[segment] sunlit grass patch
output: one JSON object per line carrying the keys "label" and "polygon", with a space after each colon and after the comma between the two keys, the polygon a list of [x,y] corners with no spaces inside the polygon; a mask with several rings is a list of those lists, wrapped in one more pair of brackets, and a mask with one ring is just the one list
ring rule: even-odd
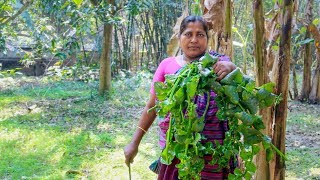
{"label": "sunlit grass patch", "polygon": [[20,115],[24,115],[28,113],[27,107],[19,106],[6,106],[1,109],[0,117],[0,121],[2,121],[11,117],[17,116]]}
{"label": "sunlit grass patch", "polygon": [[31,97],[23,95],[15,94],[14,93],[9,95],[7,94],[0,93],[0,107],[1,109],[11,104],[23,103],[28,101],[32,99]]}
{"label": "sunlit grass patch", "polygon": [[310,168],[309,171],[311,176],[318,177],[319,180],[320,178],[320,168]]}
{"label": "sunlit grass patch", "polygon": [[0,134],[0,179],[10,176],[13,179],[19,179],[23,176],[28,177],[48,177],[65,176],[67,171],[79,169],[84,162],[91,161],[99,151],[103,151],[113,145],[113,138],[105,133],[101,133],[85,132],[80,129],[69,132],[53,129],[39,128],[41,129],[17,128],[7,128],[1,125]]}
{"label": "sunlit grass patch", "polygon": [[312,105],[295,101],[289,105],[288,117],[287,120],[288,128],[290,131],[290,126],[294,125],[295,126],[300,127],[298,128],[306,132],[315,132],[319,130],[320,128],[320,105]]}
{"label": "sunlit grass patch", "polygon": [[311,179],[314,177],[320,177],[320,172],[318,175],[317,173],[320,168],[320,148],[299,148],[295,149],[289,150],[287,152],[287,156],[288,160],[286,163],[286,167],[287,173],[288,175],[295,176],[299,178],[307,178]]}
{"label": "sunlit grass patch", "polygon": [[77,96],[89,96],[91,92],[91,89],[87,83],[82,82],[64,81],[59,81],[61,82],[56,82],[47,84],[43,84],[35,86],[31,84],[31,85],[26,86],[22,89],[20,89],[19,93],[24,93],[29,96],[33,97],[51,99],[60,99]]}

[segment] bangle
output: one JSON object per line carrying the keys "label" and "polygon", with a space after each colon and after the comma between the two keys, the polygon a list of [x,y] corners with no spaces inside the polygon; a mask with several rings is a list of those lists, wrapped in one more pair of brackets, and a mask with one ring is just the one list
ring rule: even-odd
{"label": "bangle", "polygon": [[147,131],[141,127],[139,126],[136,127],[140,129],[145,133],[147,132]]}

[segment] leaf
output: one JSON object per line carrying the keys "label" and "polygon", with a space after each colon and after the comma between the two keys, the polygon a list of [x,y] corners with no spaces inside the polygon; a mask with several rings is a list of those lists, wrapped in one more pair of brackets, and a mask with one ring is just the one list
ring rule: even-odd
{"label": "leaf", "polygon": [[240,70],[241,69],[237,68],[231,72],[223,78],[220,82],[222,84],[230,85],[234,83],[238,83],[239,84],[241,83],[243,79],[243,75]]}
{"label": "leaf", "polygon": [[68,57],[67,56],[65,53],[61,52],[57,53],[56,53],[54,57],[58,57],[60,60],[64,60]]}
{"label": "leaf", "polygon": [[243,91],[241,95],[242,101],[240,101],[243,106],[248,109],[250,113],[254,115],[255,114],[256,114],[258,110],[258,106],[257,105],[259,102],[257,98],[252,94],[245,90],[246,91]]}
{"label": "leaf", "polygon": [[261,117],[256,117],[253,123],[253,127],[257,130],[265,129],[266,128],[263,122]]}
{"label": "leaf", "polygon": [[183,103],[184,99],[185,101],[185,92],[183,88],[182,87],[178,89],[174,95],[173,99],[174,99],[175,102],[176,100],[176,104],[180,104]]}
{"label": "leaf", "polygon": [[273,103],[274,105],[277,97],[275,94],[270,94],[266,97],[265,102],[263,107],[268,107],[273,105]]}
{"label": "leaf", "polygon": [[252,154],[255,155],[260,151],[260,147],[257,145],[253,145],[252,148]]}
{"label": "leaf", "polygon": [[266,160],[267,162],[273,159],[274,155],[274,153],[272,149],[271,148],[267,148],[266,151]]}
{"label": "leaf", "polygon": [[207,68],[212,66],[218,61],[218,57],[215,57],[209,54],[210,53],[204,53],[206,54],[199,59],[199,60],[201,63],[203,68]]}
{"label": "leaf", "polygon": [[308,38],[302,41],[300,41],[296,43],[298,45],[302,45],[310,43],[315,41],[314,40],[313,38]]}
{"label": "leaf", "polygon": [[244,112],[239,112],[235,113],[235,117],[239,119],[244,123],[242,124],[248,125],[252,125],[253,123],[253,116],[243,111]]}
{"label": "leaf", "polygon": [[216,113],[217,118],[220,120],[225,120],[226,118],[225,112],[223,110],[219,109]]}
{"label": "leaf", "polygon": [[247,171],[251,172],[255,172],[256,170],[256,166],[253,164],[255,163],[253,163],[249,161],[250,162],[245,162],[245,166]]}
{"label": "leaf", "polygon": [[265,149],[269,149],[271,146],[271,142],[272,144],[271,139],[271,138],[267,136],[264,136],[263,139],[262,144],[264,148]]}
{"label": "leaf", "polygon": [[158,99],[158,100],[162,101],[166,99],[165,98],[167,97],[168,88],[167,90],[166,84],[165,84],[162,82],[156,82],[154,83],[154,87],[156,94],[156,95]]}
{"label": "leaf", "polygon": [[230,173],[228,176],[228,180],[236,180],[236,176],[235,175]]}
{"label": "leaf", "polygon": [[181,135],[175,134],[175,136],[174,136],[176,141],[179,143],[183,144],[183,142],[184,144],[187,136],[185,135]]}
{"label": "leaf", "polygon": [[238,176],[242,176],[242,171],[238,168],[237,167],[234,171],[234,175]]}
{"label": "leaf", "polygon": [[237,87],[230,85],[225,85],[224,87],[224,91],[225,95],[229,98],[230,102],[234,104],[238,104],[239,102],[239,96],[236,89],[237,89]]}
{"label": "leaf", "polygon": [[244,139],[244,143],[250,145],[259,143],[263,140],[261,136],[261,132],[257,131],[259,130],[251,129],[247,128],[245,131],[244,133],[243,131]]}
{"label": "leaf", "polygon": [[251,152],[248,152],[244,150],[241,150],[240,154],[240,158],[241,157],[243,161],[249,160],[250,159],[252,155],[251,156]]}
{"label": "leaf", "polygon": [[162,151],[160,160],[161,162],[162,163],[168,165],[170,165],[175,156],[175,154],[174,149],[171,148],[175,146],[170,145],[172,146],[168,146]]}
{"label": "leaf", "polygon": [[312,22],[316,27],[320,22],[320,18],[317,18],[313,20]]}
{"label": "leaf", "polygon": [[265,99],[270,93],[265,89],[259,89],[256,95],[257,95],[258,100],[260,101]]}
{"label": "leaf", "polygon": [[266,90],[271,93],[273,92],[275,85],[276,84],[272,82],[268,82],[270,83],[267,83],[261,86],[260,88],[262,88]]}
{"label": "leaf", "polygon": [[301,26],[300,33],[301,34],[302,34],[306,33],[307,29],[304,25],[302,28]]}
{"label": "leaf", "polygon": [[186,87],[187,87],[186,91],[188,96],[190,99],[194,97],[197,91],[197,88],[200,77],[198,76],[194,76],[188,83],[187,81]]}
{"label": "leaf", "polygon": [[73,0],[74,3],[78,6],[80,6],[83,0]]}
{"label": "leaf", "polygon": [[203,118],[197,119],[197,120],[193,122],[192,127],[192,131],[197,132],[202,132],[204,128],[205,124],[203,120],[205,118],[201,117]]}

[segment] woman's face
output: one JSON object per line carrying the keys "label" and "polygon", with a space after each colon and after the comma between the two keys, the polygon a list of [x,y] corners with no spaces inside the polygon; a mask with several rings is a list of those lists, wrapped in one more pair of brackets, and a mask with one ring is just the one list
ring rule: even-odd
{"label": "woman's face", "polygon": [[189,22],[185,30],[181,33],[180,38],[180,46],[185,55],[188,59],[192,60],[198,57],[204,53],[205,53],[207,46],[207,36],[202,24],[199,22]]}

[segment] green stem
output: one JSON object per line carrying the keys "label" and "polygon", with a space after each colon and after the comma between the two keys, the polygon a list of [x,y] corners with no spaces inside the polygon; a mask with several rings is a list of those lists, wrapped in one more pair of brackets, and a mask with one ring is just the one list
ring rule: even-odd
{"label": "green stem", "polygon": [[183,75],[184,76],[188,71],[190,75],[190,71],[192,71],[186,68],[184,68],[180,73],[175,82],[173,87],[172,88],[170,92],[169,99],[172,99],[173,96],[176,91],[176,90],[182,79],[184,79]]}
{"label": "green stem", "polygon": [[171,142],[171,137],[170,139],[171,135],[172,125],[172,119],[170,115],[169,123],[169,127],[166,134],[167,134],[166,139],[166,147],[169,147],[169,143]]}
{"label": "green stem", "polygon": [[210,92],[208,92],[207,99],[206,108],[202,116],[204,117],[205,120],[205,116],[208,110],[208,109],[210,102]]}
{"label": "green stem", "polygon": [[275,146],[271,143],[270,143],[272,148],[283,158],[285,159],[283,160],[288,160],[284,154]]}

